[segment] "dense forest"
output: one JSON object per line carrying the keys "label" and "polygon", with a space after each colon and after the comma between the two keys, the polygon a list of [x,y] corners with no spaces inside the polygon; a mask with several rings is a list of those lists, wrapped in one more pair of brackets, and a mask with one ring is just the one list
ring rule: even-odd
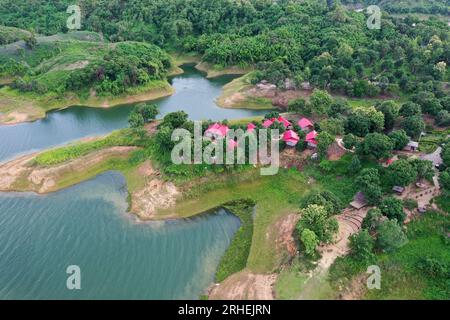
{"label": "dense forest", "polygon": [[[319,88],[358,97],[429,90],[442,97],[439,82],[449,78],[447,66],[450,61],[449,34],[447,24],[436,19],[421,21],[414,17],[398,18],[383,14],[382,27],[378,30],[372,30],[366,27],[367,17],[364,12],[356,12],[343,6],[337,1],[301,1],[285,0],[281,1],[259,0],[238,1],[218,0],[162,0],[104,1],[82,0],[80,4],[83,12],[82,28],[101,33],[110,41],[147,41],[169,50],[197,52],[207,62],[224,67],[232,65],[255,66],[261,71],[256,74],[255,81],[264,79],[283,87],[286,78],[294,79],[297,86],[306,81]],[[38,0],[31,3],[3,0],[0,4],[0,15],[5,25],[31,30],[39,34],[53,34],[66,31],[66,8],[71,3],[67,0],[50,1]],[[445,1],[438,2],[447,7]]]}

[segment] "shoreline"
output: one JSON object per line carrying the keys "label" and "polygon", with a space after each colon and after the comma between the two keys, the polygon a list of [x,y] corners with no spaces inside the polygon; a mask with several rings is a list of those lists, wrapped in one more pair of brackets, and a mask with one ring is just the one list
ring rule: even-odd
{"label": "shoreline", "polygon": [[[7,110],[4,114],[0,113],[0,125],[15,125],[23,123],[32,122],[45,119],[50,112],[56,112],[76,106],[85,106],[91,108],[110,108],[122,105],[128,105],[142,102],[151,101],[170,96],[175,93],[175,89],[166,81],[161,87],[155,88],[151,88],[135,94],[131,94],[115,97],[92,97],[81,101],[79,97],[67,96],[61,103],[55,102],[49,107],[45,107],[46,102],[41,100],[34,99],[27,97],[11,95],[12,90],[7,87],[0,89],[0,102],[3,104],[18,102],[21,106]],[[6,93],[1,91],[6,89]]]}

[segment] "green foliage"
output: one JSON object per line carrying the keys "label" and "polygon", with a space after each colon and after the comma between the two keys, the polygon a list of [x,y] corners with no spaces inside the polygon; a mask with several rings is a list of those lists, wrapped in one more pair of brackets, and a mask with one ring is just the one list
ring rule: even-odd
{"label": "green foliage", "polygon": [[400,110],[400,115],[404,116],[402,117],[406,117],[417,116],[415,115],[421,116],[422,113],[420,105],[410,101],[402,105],[401,109]]}
{"label": "green foliage", "polygon": [[329,191],[318,191],[312,192],[301,199],[300,208],[305,209],[311,205],[315,204],[324,207],[328,215],[335,215],[340,213],[344,206],[342,202],[336,195]]}
{"label": "green foliage", "polygon": [[318,238],[314,232],[306,228],[304,229],[303,229],[300,236],[300,240],[305,248],[305,252],[308,256],[312,256],[316,253],[316,249],[320,242]]}
{"label": "green foliage", "polygon": [[387,174],[390,180],[391,186],[406,186],[414,182],[417,178],[417,172],[411,162],[405,159],[400,160],[396,161],[387,168]]}
{"label": "green foliage", "polygon": [[253,220],[252,216],[255,204],[254,200],[247,199],[239,200],[224,204],[223,207],[238,217],[241,221],[241,226],[234,236],[233,240],[222,258],[219,264],[216,274],[216,281],[221,282],[231,275],[240,271],[246,267],[247,261],[249,255],[252,242],[253,230]]}
{"label": "green foliage", "polygon": [[395,150],[403,150],[408,143],[409,142],[409,138],[404,130],[394,130],[396,131],[392,131],[389,135],[389,138],[393,141]]}
{"label": "green foliage", "polygon": [[326,131],[321,131],[317,136],[316,140],[318,141],[317,148],[318,153],[321,159],[322,158],[326,158],[327,156],[327,152],[330,145],[335,141],[335,137],[334,137]]}
{"label": "green foliage", "polygon": [[373,106],[368,108],[357,108],[349,115],[347,123],[347,132],[355,135],[361,137],[365,137],[368,133],[377,132],[383,130],[385,121],[383,112],[377,111]]}
{"label": "green foliage", "polygon": [[134,111],[132,111],[129,116],[128,121],[129,124],[131,128],[136,128],[143,127],[145,123],[145,121],[141,113]]}
{"label": "green foliage", "polygon": [[320,126],[321,130],[325,131],[331,134],[332,135],[343,135],[345,131],[345,127],[344,129],[345,122],[343,118],[331,118],[323,120],[320,122]]}
{"label": "green foliage", "polygon": [[38,155],[34,160],[37,165],[50,166],[58,164],[78,158],[94,151],[113,146],[128,146],[141,145],[140,136],[136,131],[129,129],[124,129],[115,132],[105,138],[89,142],[84,142],[78,143],[64,147],[46,151]]}
{"label": "green foliage", "polygon": [[382,193],[380,177],[378,170],[373,168],[368,168],[362,170],[360,174],[357,178],[355,182],[356,186],[363,192],[369,204],[376,205],[381,201]]}
{"label": "green foliage", "polygon": [[389,157],[391,152],[393,149],[394,145],[391,139],[387,136],[383,134],[379,133],[370,133],[365,137],[364,141],[357,146],[357,150],[358,154],[365,156],[370,156],[376,159],[384,159]]}
{"label": "green foliage", "polygon": [[363,219],[362,228],[367,230],[372,233],[376,231],[380,225],[386,218],[384,218],[382,212],[377,208],[373,208],[368,211],[368,212],[365,218]]}
{"label": "green foliage", "polygon": [[376,243],[378,248],[384,252],[392,252],[404,246],[407,242],[407,237],[403,231],[401,226],[394,220],[386,220],[380,224],[377,230],[377,239]]}
{"label": "green foliage", "polygon": [[330,109],[333,102],[333,99],[327,91],[315,89],[310,97],[310,101],[312,113],[319,115],[329,114]]}
{"label": "green foliage", "polygon": [[351,254],[355,259],[363,261],[369,262],[373,261],[375,257],[373,253],[374,246],[375,242],[367,230],[363,229],[359,233],[351,235],[349,239],[350,241],[349,245],[351,250]]}
{"label": "green foliage", "polygon": [[400,108],[394,101],[390,100],[391,101],[386,101],[379,104],[376,107],[377,110],[383,113],[385,124],[384,122],[384,127],[387,131],[393,128],[396,120],[399,115],[399,112]]}
{"label": "green foliage", "polygon": [[313,204],[302,210],[302,215],[296,227],[297,233],[300,238],[304,229],[308,229],[315,233],[319,241],[325,243],[330,243],[334,240],[334,236],[337,232],[339,227],[337,221],[334,217],[328,217],[327,209],[325,207]]}
{"label": "green foliage", "polygon": [[439,177],[440,186],[445,189],[449,191],[450,191],[450,168],[447,168],[445,171],[441,172],[440,176]]}
{"label": "green foliage", "polygon": [[353,175],[358,173],[361,169],[362,168],[361,163],[358,156],[356,155],[355,154],[352,158],[352,160],[349,166],[348,165],[348,170],[349,174]]}
{"label": "green foliage", "polygon": [[415,116],[410,116],[404,119],[402,125],[405,131],[410,137],[414,138],[418,138],[420,135],[425,129],[425,123],[422,118],[422,117],[417,115]]}
{"label": "green foliage", "polygon": [[350,134],[345,135],[343,138],[344,147],[350,150],[354,148],[356,145],[358,141],[358,140],[354,135],[350,133]]}
{"label": "green foliage", "polygon": [[405,221],[406,215],[403,209],[403,205],[402,201],[393,197],[389,197],[382,200],[379,206],[381,213],[385,216],[390,219],[394,219],[401,225],[403,225],[404,219]]}

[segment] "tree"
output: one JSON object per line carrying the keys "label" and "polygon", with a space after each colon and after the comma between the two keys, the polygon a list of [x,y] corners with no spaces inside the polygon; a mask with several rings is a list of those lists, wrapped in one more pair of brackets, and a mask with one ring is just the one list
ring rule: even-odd
{"label": "tree", "polygon": [[352,134],[351,133],[346,135],[343,138],[344,147],[347,149],[352,150],[356,145],[358,141],[356,137]]}
{"label": "tree", "polygon": [[317,142],[318,140],[317,149],[318,153],[321,158],[326,158],[327,156],[327,152],[330,145],[334,142],[335,138],[327,132],[323,131],[317,135]]}
{"label": "tree", "polygon": [[173,130],[170,126],[163,126],[158,129],[158,131],[155,136],[155,140],[157,144],[162,152],[169,152],[173,149],[174,145],[174,143],[171,139]]}
{"label": "tree", "polygon": [[388,158],[390,155],[390,153],[393,149],[394,145],[391,139],[387,136],[383,134],[377,133],[371,133],[367,135],[362,143],[357,146],[357,152],[362,155],[368,156],[372,156],[376,159]]}
{"label": "tree", "polygon": [[308,229],[314,232],[320,242],[331,243],[334,239],[334,237],[337,232],[339,228],[337,221],[334,217],[328,217],[327,211],[325,207],[313,204],[302,210],[302,215],[296,227],[297,232],[301,236],[303,230]]}
{"label": "tree", "polygon": [[325,131],[333,135],[343,135],[345,130],[344,125],[344,119],[342,118],[331,118],[323,120],[320,122],[320,126],[321,130]]}
{"label": "tree", "polygon": [[390,219],[395,219],[399,224],[403,224],[404,220],[405,220],[406,216],[403,209],[403,204],[400,200],[393,197],[389,197],[382,200],[379,206],[381,213],[385,216]]}
{"label": "tree", "polygon": [[368,168],[362,170],[360,174],[357,178],[355,182],[356,186],[362,191],[365,196],[369,204],[374,205],[378,204],[380,201],[382,196],[382,192],[380,178],[378,170],[373,168]]}
{"label": "tree", "polygon": [[418,138],[425,129],[425,123],[422,118],[421,116],[411,116],[406,118],[405,118],[402,125],[404,129],[409,136],[413,138]]}
{"label": "tree", "polygon": [[390,130],[394,127],[395,121],[399,115],[399,112],[400,108],[395,102],[390,100],[391,101],[387,101],[383,102],[376,107],[377,110],[382,112],[384,116],[385,124],[384,122],[384,127],[386,130]]}
{"label": "tree", "polygon": [[395,150],[403,150],[408,143],[409,142],[409,138],[404,130],[394,130],[396,131],[392,131],[389,135],[389,138],[393,141]]}
{"label": "tree", "polygon": [[440,174],[439,178],[440,186],[444,189],[450,191],[450,168],[448,168]]}
{"label": "tree", "polygon": [[160,126],[169,126],[174,129],[182,127],[184,123],[188,120],[188,115],[186,112],[182,111],[177,111],[179,112],[173,112],[168,114],[164,117],[162,122]]}
{"label": "tree", "polygon": [[320,242],[318,238],[314,232],[306,228],[301,232],[300,239],[300,240],[303,244],[305,248],[305,252],[308,256],[312,256],[315,254],[317,246],[318,246]]}
{"label": "tree", "polygon": [[31,34],[30,36],[24,39],[25,41],[26,47],[31,50],[32,50],[36,47],[37,43],[37,40],[34,34]]}
{"label": "tree", "polygon": [[150,104],[142,103],[143,104],[139,104],[134,108],[135,112],[139,113],[141,114],[146,124],[152,120],[154,120],[159,113],[158,106],[154,104]]}
{"label": "tree", "polygon": [[342,202],[336,195],[329,191],[324,191],[318,192],[313,192],[304,197],[301,202],[300,207],[304,209],[313,204],[317,205],[322,206],[326,209],[327,213],[329,216],[337,214],[341,211],[344,206]]}
{"label": "tree", "polygon": [[368,211],[366,217],[363,219],[362,226],[363,229],[367,229],[370,232],[375,232],[381,223],[386,219],[378,208],[373,208]]}
{"label": "tree", "polygon": [[439,126],[443,127],[450,126],[450,113],[446,110],[441,110],[436,116],[436,124]]}
{"label": "tree", "polygon": [[431,161],[418,159],[419,158],[414,158],[416,159],[410,159],[409,161],[412,166],[417,174],[417,179],[426,179],[431,181],[433,177],[435,174],[433,167],[433,163]]}
{"label": "tree", "polygon": [[314,114],[321,115],[327,114],[330,110],[331,106],[333,102],[333,99],[328,92],[323,90],[315,89],[310,97],[310,99],[311,109]]}
{"label": "tree", "polygon": [[356,135],[360,137],[364,137],[371,132],[379,132],[383,130],[384,126],[384,114],[373,107],[367,108],[358,108],[354,109],[348,118],[347,125],[347,131]]}
{"label": "tree", "polygon": [[361,169],[361,163],[358,156],[356,155],[355,154],[352,158],[352,160],[348,167],[348,171],[350,174],[354,174],[358,173]]}
{"label": "tree", "polygon": [[387,174],[391,182],[391,186],[406,186],[412,183],[417,179],[417,172],[413,166],[409,161],[404,159],[399,159],[401,160],[396,161],[390,165],[387,169]]}
{"label": "tree", "polygon": [[380,224],[377,230],[377,237],[376,244],[379,249],[385,252],[392,252],[403,246],[407,242],[407,238],[400,225],[394,220],[387,220]]}
{"label": "tree", "polygon": [[351,250],[351,255],[358,260],[368,262],[373,260],[374,258],[373,250],[375,242],[373,238],[372,238],[367,230],[363,229],[359,233],[351,235],[349,239],[351,240],[349,245]]}
{"label": "tree", "polygon": [[311,110],[306,101],[305,100],[300,98],[301,99],[295,99],[289,102],[288,107],[288,111],[293,112],[299,113],[305,115],[309,115],[311,114]]}
{"label": "tree", "polygon": [[404,117],[419,116],[421,116],[422,115],[421,106],[413,102],[408,102],[404,104],[403,104],[400,110],[400,115]]}
{"label": "tree", "polygon": [[131,128],[138,128],[144,126],[145,122],[143,117],[142,114],[139,113],[135,111],[132,111],[129,116],[128,121],[129,124]]}

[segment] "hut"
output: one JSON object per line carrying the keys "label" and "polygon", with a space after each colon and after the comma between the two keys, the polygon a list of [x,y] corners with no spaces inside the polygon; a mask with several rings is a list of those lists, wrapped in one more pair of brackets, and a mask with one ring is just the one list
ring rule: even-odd
{"label": "hut", "polygon": [[309,148],[313,148],[314,149],[316,148],[318,143],[316,139],[316,138],[318,134],[316,131],[311,131],[311,132],[307,134],[305,140],[307,143]]}
{"label": "hut", "polygon": [[407,151],[413,152],[417,152],[419,148],[419,143],[414,141],[409,141],[407,145],[405,146],[404,150]]}
{"label": "hut", "polygon": [[298,124],[302,131],[310,131],[314,129],[314,126],[313,122],[306,118],[303,118],[298,121]]}
{"label": "hut", "polygon": [[274,123],[276,119],[274,118],[270,119],[268,119],[264,120],[263,125],[264,128],[269,128]]}
{"label": "hut", "polygon": [[354,209],[359,210],[367,206],[368,204],[368,203],[363,192],[359,191],[361,192],[356,193],[356,194],[353,200],[350,204]]}
{"label": "hut", "polygon": [[400,195],[402,195],[404,193],[405,189],[404,187],[398,186],[394,186],[392,189],[394,192]]}
{"label": "hut", "polygon": [[292,130],[287,130],[283,135],[283,141],[289,146],[293,147],[297,145],[300,139],[296,132],[295,132]]}
{"label": "hut", "polygon": [[229,130],[228,126],[217,123],[215,123],[209,127],[205,132],[205,136],[208,138],[218,139],[223,138],[226,136]]}
{"label": "hut", "polygon": [[292,125],[291,122],[288,121],[288,120],[281,116],[279,116],[277,120],[279,122],[283,124],[285,128],[287,128]]}

